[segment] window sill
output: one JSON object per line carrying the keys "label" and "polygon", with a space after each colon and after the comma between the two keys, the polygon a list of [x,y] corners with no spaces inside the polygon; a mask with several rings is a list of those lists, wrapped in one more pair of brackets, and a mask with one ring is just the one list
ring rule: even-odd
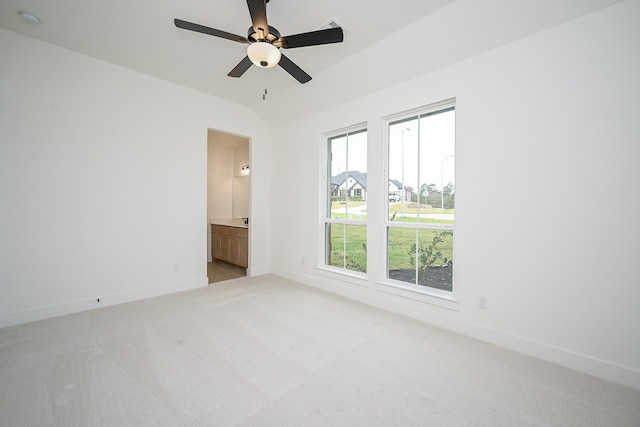
{"label": "window sill", "polygon": [[367,275],[365,273],[361,273],[340,269],[323,266],[324,267],[317,267],[317,273],[323,276],[353,284],[364,287],[369,287],[369,283],[367,279]]}
{"label": "window sill", "polygon": [[413,285],[387,279],[385,282],[376,282],[376,289],[380,291],[426,303],[450,310],[455,311],[459,311],[459,302],[451,293],[447,293],[421,286]]}

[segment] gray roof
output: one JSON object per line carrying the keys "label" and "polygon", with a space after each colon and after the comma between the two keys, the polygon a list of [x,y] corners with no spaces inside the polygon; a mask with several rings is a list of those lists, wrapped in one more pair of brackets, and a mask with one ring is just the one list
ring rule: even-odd
{"label": "gray roof", "polygon": [[[331,182],[334,187],[339,187],[346,181],[349,176],[356,180],[365,190],[367,187],[367,173],[363,173],[358,171],[344,171],[335,176],[332,176]],[[388,181],[395,185],[399,188],[402,188],[402,183],[397,180],[392,179]],[[414,191],[411,187],[405,185],[405,191]]]}
{"label": "gray roof", "polygon": [[332,177],[332,184],[335,186],[340,186],[346,181],[349,176],[358,182],[363,188],[367,189],[367,173],[363,173],[358,171],[347,171],[339,173],[338,175]]}
{"label": "gray roof", "polygon": [[388,181],[392,183],[397,186],[396,187],[400,188],[402,187],[402,183],[400,181],[392,179],[391,179]]}

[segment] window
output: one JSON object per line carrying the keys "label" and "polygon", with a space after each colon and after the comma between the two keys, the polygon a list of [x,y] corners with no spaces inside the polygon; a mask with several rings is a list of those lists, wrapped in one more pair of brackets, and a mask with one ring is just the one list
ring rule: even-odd
{"label": "window", "polygon": [[386,224],[387,254],[387,278],[416,286],[451,292],[453,288],[453,244],[455,200],[455,111],[453,101],[411,115],[388,121],[388,218]]}
{"label": "window", "polygon": [[367,216],[367,137],[366,128],[352,131],[328,138],[327,163],[327,185],[324,223],[325,237],[325,265],[360,273],[366,273],[367,257],[367,248],[366,244],[367,234],[366,222]]}

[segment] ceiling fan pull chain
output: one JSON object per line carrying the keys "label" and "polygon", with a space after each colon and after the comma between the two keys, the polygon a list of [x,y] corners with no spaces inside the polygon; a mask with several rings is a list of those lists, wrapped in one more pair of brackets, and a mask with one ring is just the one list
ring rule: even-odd
{"label": "ceiling fan pull chain", "polygon": [[267,90],[268,82],[268,78],[267,73],[261,73],[262,75],[262,82],[264,89],[262,96],[263,101],[266,101],[267,95],[268,94]]}

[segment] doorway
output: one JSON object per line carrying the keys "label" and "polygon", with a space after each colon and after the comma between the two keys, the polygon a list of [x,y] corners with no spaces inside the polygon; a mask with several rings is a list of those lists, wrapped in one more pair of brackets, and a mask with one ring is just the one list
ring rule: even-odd
{"label": "doorway", "polygon": [[[249,219],[250,207],[251,178],[250,173],[250,140],[244,137],[209,128],[207,138],[207,274],[210,284],[221,281],[246,276],[249,268],[245,265],[238,265],[227,262],[212,254],[212,224],[217,225],[222,224],[242,228],[249,228],[244,224],[245,218]],[[244,245],[247,251],[249,245]],[[250,234],[247,229],[245,235]],[[245,259],[249,258],[247,252]]]}

